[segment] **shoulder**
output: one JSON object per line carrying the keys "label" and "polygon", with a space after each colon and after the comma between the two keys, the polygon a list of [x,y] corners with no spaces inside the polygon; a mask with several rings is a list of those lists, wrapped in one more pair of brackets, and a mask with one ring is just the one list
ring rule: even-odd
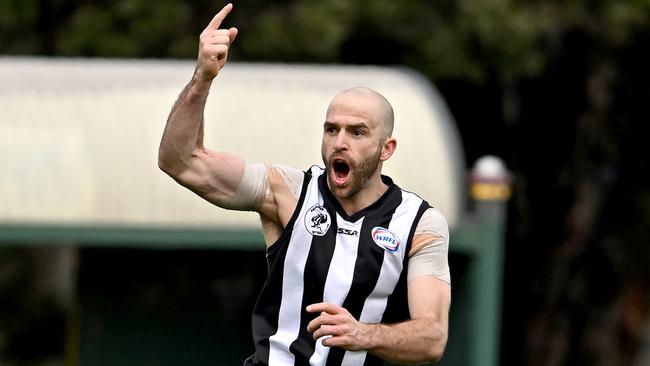
{"label": "shoulder", "polygon": [[279,164],[268,164],[268,170],[269,180],[272,191],[279,185],[286,187],[291,193],[294,198],[298,198],[302,190],[304,183],[313,176],[319,176],[324,170],[323,168],[316,166],[311,167],[305,171],[285,165]]}
{"label": "shoulder", "polygon": [[448,237],[449,233],[448,224],[445,217],[437,208],[429,207],[421,216],[416,229],[416,234],[434,234],[443,237]]}
{"label": "shoulder", "polygon": [[442,234],[447,233],[448,236],[447,221],[441,211],[434,207],[428,202],[416,193],[413,192],[400,187],[390,181],[398,190],[402,197],[402,202],[408,203],[413,208],[418,210],[418,214],[416,215],[417,225],[417,229],[415,234],[420,234],[421,231]]}

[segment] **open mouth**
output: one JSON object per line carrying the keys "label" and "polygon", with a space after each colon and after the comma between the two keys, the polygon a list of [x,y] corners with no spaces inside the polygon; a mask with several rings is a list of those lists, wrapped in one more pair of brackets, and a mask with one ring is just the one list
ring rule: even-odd
{"label": "open mouth", "polygon": [[332,167],[334,180],[337,185],[342,185],[346,182],[350,172],[350,168],[349,164],[342,160],[338,159],[333,161]]}

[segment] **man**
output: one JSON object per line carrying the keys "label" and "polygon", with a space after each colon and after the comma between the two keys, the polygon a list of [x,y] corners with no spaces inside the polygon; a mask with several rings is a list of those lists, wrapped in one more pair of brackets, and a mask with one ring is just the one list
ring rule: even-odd
{"label": "man", "polygon": [[366,87],[349,89],[336,96],[328,106],[321,147],[325,169],[315,166],[304,172],[281,165],[250,164],[230,153],[210,151],[203,146],[203,112],[211,83],[226,63],[229,48],[237,35],[237,28],[219,29],[220,24],[233,7],[228,3],[213,19],[201,35],[197,65],[192,80],[182,92],[171,112],[160,144],[159,167],[181,184],[217,206],[228,209],[255,211],[259,213],[267,247],[268,277],[254,310],[252,324],[256,353],[245,361],[245,365],[379,365],[385,360],[396,363],[414,364],[439,361],[446,344],[450,298],[449,271],[447,263],[448,229],[443,216],[416,195],[402,190],[381,173],[382,164],[395,152],[396,139],[392,137],[393,111],[387,99]]}

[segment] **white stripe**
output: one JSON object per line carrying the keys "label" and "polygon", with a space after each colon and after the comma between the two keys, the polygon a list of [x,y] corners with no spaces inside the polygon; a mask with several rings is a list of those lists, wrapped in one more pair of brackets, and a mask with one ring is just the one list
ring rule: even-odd
{"label": "white stripe", "polygon": [[[402,203],[397,207],[390,223],[388,229],[398,236],[400,240],[400,248],[398,252],[394,253],[387,251],[384,252],[384,258],[377,283],[371,294],[366,299],[359,320],[364,323],[379,323],[386,308],[388,295],[391,295],[399,279],[402,269],[404,256],[407,255],[406,250],[408,237],[420,204],[422,200],[414,194],[402,191]],[[363,365],[367,352],[363,351],[357,352],[346,351],[341,366],[354,366]]]}
{"label": "white stripe", "polygon": [[284,262],[282,294],[278,320],[278,328],[275,334],[269,338],[270,347],[269,352],[269,365],[278,366],[289,366],[294,365],[295,359],[289,348],[291,344],[298,336],[300,325],[300,317],[295,314],[301,314],[302,301],[304,286],[304,269],[312,241],[312,236],[306,229],[303,221],[307,210],[315,204],[319,203],[318,184],[318,174],[314,174],[309,182],[307,194],[299,215],[296,219]]}
{"label": "white stripe", "polygon": [[[342,228],[346,228],[357,231],[358,235],[337,234],[335,248],[324,287],[323,300],[327,302],[341,306],[348,294],[351,287],[358,250],[359,240],[363,218],[354,223],[347,222],[337,214],[337,227]],[[309,361],[311,366],[320,366],[325,364],[330,348],[323,346],[320,338],[316,343],[315,350]]]}

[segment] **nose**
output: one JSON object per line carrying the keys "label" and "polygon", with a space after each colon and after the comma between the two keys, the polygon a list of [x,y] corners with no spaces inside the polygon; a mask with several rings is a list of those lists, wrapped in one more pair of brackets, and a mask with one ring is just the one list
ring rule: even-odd
{"label": "nose", "polygon": [[336,151],[343,151],[348,149],[348,143],[346,138],[345,133],[341,132],[335,136],[333,143],[333,149]]}

